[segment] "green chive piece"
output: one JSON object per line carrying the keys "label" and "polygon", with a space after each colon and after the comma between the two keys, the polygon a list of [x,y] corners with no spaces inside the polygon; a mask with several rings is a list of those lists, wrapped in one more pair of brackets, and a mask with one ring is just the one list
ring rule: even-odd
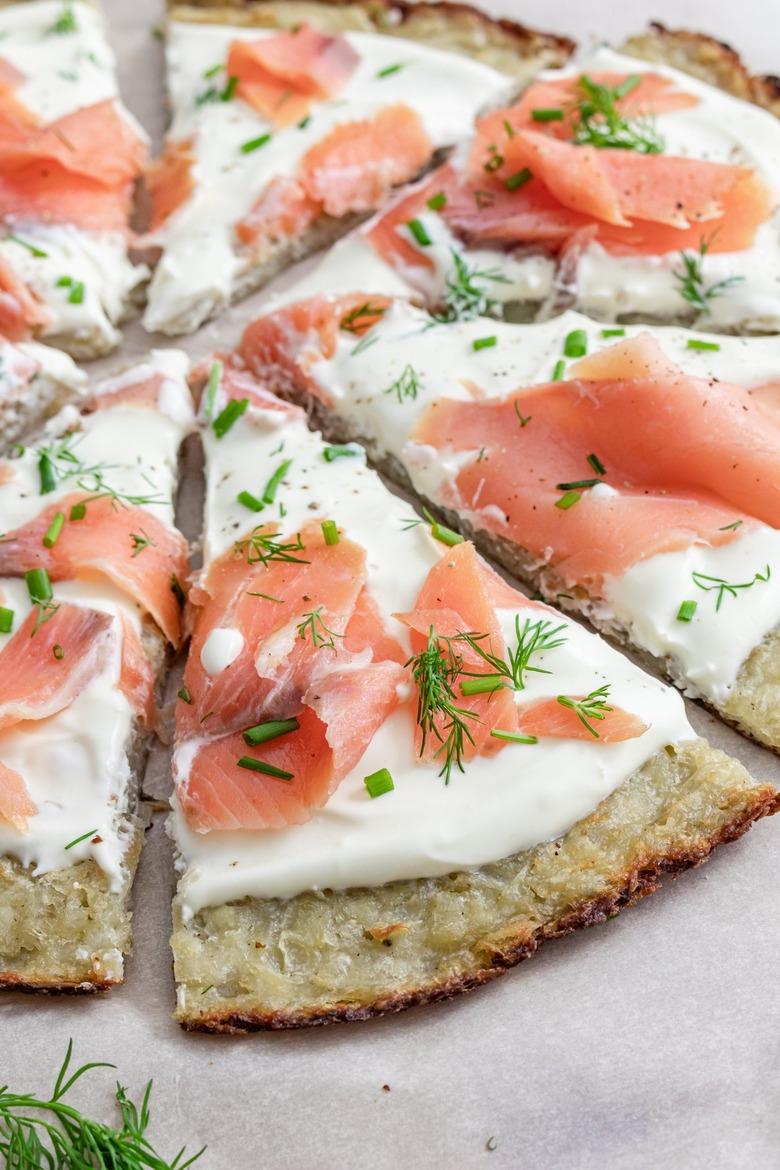
{"label": "green chive piece", "polygon": [[64,846],[64,850],[68,850],[80,843],[96,835],[98,830],[93,828],[70,842]]}
{"label": "green chive piece", "polygon": [[463,542],[463,537],[453,530],[437,522],[430,512],[426,509],[423,509],[424,516],[428,521],[430,525],[430,530],[433,537],[448,546],[453,546]]}
{"label": "green chive piece", "polygon": [[504,180],[504,187],[510,191],[518,190],[533,178],[533,173],[528,167],[524,167],[511,175]]}
{"label": "green chive piece", "polygon": [[43,538],[43,543],[44,547],[51,549],[56,543],[62,531],[65,521],[65,516],[63,512],[57,512],[54,516],[48,529]]}
{"label": "green chive piece", "polygon": [[78,521],[83,520],[86,514],[86,503],[80,502],[73,505],[70,510],[69,517],[69,521]]}
{"label": "green chive piece", "polygon": [[40,480],[40,494],[46,494],[56,489],[56,478],[54,465],[48,453],[44,451],[40,456],[38,465]]}
{"label": "green chive piece", "polygon": [[501,676],[497,675],[486,675],[479,678],[474,678],[463,681],[461,685],[461,693],[465,696],[487,693],[491,693],[503,688],[504,682]]}
{"label": "green chive piece", "polygon": [[254,759],[253,757],[243,756],[237,762],[239,767],[258,772],[281,780],[288,781],[293,779],[294,774],[283,770],[261,760]]}
{"label": "green chive piece", "polygon": [[71,285],[70,291],[67,298],[69,303],[74,304],[82,304],[85,297],[85,284],[80,281],[74,281]]}
{"label": "green chive piece", "polygon": [[237,501],[252,511],[257,512],[261,511],[264,506],[263,502],[248,491],[242,490],[236,497]]}
{"label": "green chive piece", "polygon": [[427,206],[430,210],[439,211],[445,207],[447,203],[447,195],[442,191],[440,191],[427,200]]}
{"label": "green chive piece", "polygon": [[48,258],[48,253],[34,244],[14,234],[10,234],[7,238],[23,247],[29,251],[31,255],[37,258]]}
{"label": "green chive piece", "polygon": [[223,65],[221,63],[217,63],[203,71],[202,75],[204,79],[210,79],[218,74],[223,69]]}
{"label": "green chive piece", "polygon": [[719,351],[721,347],[719,343],[706,341],[698,339],[687,339],[687,348],[692,350],[705,351]]}
{"label": "green chive piece", "polygon": [[342,457],[353,457],[359,454],[359,448],[352,445],[331,445],[324,448],[322,453],[325,461],[332,462],[336,459]]}
{"label": "green chive piece", "polygon": [[532,120],[538,122],[543,122],[562,121],[564,117],[563,109],[559,108],[537,108],[531,111]]}
{"label": "green chive piece", "polygon": [[14,610],[0,605],[0,634],[6,634],[11,632],[13,624],[14,614]]}
{"label": "green chive piece", "polygon": [[220,101],[227,102],[233,99],[237,88],[239,79],[234,75],[229,76],[226,84],[220,96]]}
{"label": "green chive piece", "polygon": [[55,283],[55,287],[69,287],[73,284],[73,280],[71,276],[64,275],[57,279]]}
{"label": "green chive piece", "polygon": [[600,477],[606,475],[606,469],[604,465],[596,454],[591,453],[587,457],[587,462]]}
{"label": "green chive piece", "polygon": [[493,729],[490,733],[491,737],[512,742],[531,745],[538,743],[538,737],[531,735],[526,736],[521,734],[504,731],[497,729]]}
{"label": "green chive piece", "polygon": [[304,130],[311,122],[311,115],[308,115],[303,118],[297,123],[297,129]]}
{"label": "green chive piece", "polygon": [[292,459],[286,459],[276,470],[268,481],[264,490],[262,498],[264,504],[270,505],[274,503],[278,488],[292,463]]}
{"label": "green chive piece", "polygon": [[556,489],[564,492],[574,490],[588,488],[596,486],[601,481],[598,479],[591,478],[576,481],[564,482],[556,484]]}
{"label": "green chive piece", "polygon": [[370,798],[374,799],[393,790],[394,790],[394,782],[391,774],[387,768],[382,768],[364,778],[364,783]]}
{"label": "green chive piece", "polygon": [[337,545],[340,539],[336,522],[332,520],[327,520],[322,522],[321,526],[324,540],[326,545],[331,546]]}
{"label": "green chive piece", "polygon": [[186,686],[182,686],[177,693],[178,698],[184,702],[188,704],[192,704],[193,700],[191,694],[189,690]]}
{"label": "green chive piece", "polygon": [[569,490],[555,502],[555,506],[562,510],[568,510],[578,502],[581,498],[581,492],[574,490]]}
{"label": "green chive piece", "polygon": [[498,340],[496,335],[494,335],[476,339],[472,342],[472,347],[475,352],[483,349],[495,347]]}
{"label": "green chive piece", "polygon": [[423,223],[419,219],[415,218],[407,222],[407,227],[417,243],[421,246],[430,246],[432,241]]}
{"label": "green chive piece", "polygon": [[552,381],[558,381],[562,380],[567,365],[563,359],[559,359],[555,365],[552,376]]}
{"label": "green chive piece", "polygon": [[698,604],[696,600],[686,600],[681,603],[676,616],[676,620],[687,623],[691,621],[696,610]]}
{"label": "green chive piece", "polygon": [[249,154],[266,145],[272,138],[272,133],[266,133],[245,142],[239,147],[242,154]]}
{"label": "green chive piece", "polygon": [[218,361],[214,361],[211,366],[206,391],[206,399],[205,412],[207,420],[212,418],[222,372],[222,364]]}
{"label": "green chive piece", "polygon": [[571,358],[577,358],[585,356],[588,350],[588,341],[586,332],[582,329],[577,329],[570,332],[565,338],[563,350],[565,356]]}
{"label": "green chive piece", "polygon": [[404,67],[404,63],[397,63],[384,67],[377,72],[377,78],[384,78],[392,75],[400,71]]}
{"label": "green chive piece", "polygon": [[601,330],[601,337],[605,339],[616,337],[625,337],[625,328],[605,328]]}
{"label": "green chive piece", "polygon": [[47,570],[43,568],[35,568],[25,572],[25,580],[30,600],[34,603],[40,603],[50,601],[53,595],[50,578]]}
{"label": "green chive piece", "polygon": [[297,718],[293,717],[288,719],[267,721],[252,727],[243,732],[243,739],[250,746],[257,746],[299,729],[300,725]]}
{"label": "green chive piece", "polygon": [[65,653],[63,647],[58,643],[53,646],[52,650],[53,656],[57,661],[61,661],[65,658]]}
{"label": "green chive piece", "polygon": [[246,410],[249,404],[249,400],[245,398],[238,400],[231,400],[220,413],[214,421],[212,425],[216,437],[220,439],[229,431],[234,424],[243,414]]}

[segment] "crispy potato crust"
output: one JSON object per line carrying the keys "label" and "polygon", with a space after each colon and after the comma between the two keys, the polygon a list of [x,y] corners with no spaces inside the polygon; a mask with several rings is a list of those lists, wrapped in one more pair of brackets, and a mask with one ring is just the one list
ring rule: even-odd
{"label": "crispy potato crust", "polygon": [[234,1033],[360,1020],[453,996],[486,983],[535,953],[542,942],[600,923],[657,889],[664,874],[673,875],[703,862],[717,845],[739,838],[754,821],[780,808],[780,793],[770,785],[755,784],[739,763],[699,740],[661,751],[560,839],[487,866],[434,879],[396,882],[379,888],[303,894],[287,901],[251,899],[202,911],[186,926],[176,905],[172,946],[179,991],[178,1021],[188,1030]]}

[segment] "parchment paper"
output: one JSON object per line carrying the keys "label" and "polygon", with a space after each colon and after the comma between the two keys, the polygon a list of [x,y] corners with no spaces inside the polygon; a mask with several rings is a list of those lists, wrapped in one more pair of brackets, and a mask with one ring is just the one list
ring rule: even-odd
{"label": "parchment paper", "polygon": [[[0,1083],[41,1092],[50,1086],[70,1036],[79,1059],[115,1061],[121,1081],[136,1093],[154,1077],[152,1136],[171,1157],[180,1144],[208,1145],[203,1170],[417,1170],[506,1170],[643,1170],[658,1166],[671,1170],[767,1170],[780,1164],[780,1097],[778,980],[780,820],[761,823],[741,841],[720,850],[711,861],[607,925],[546,946],[536,958],[472,996],[365,1024],[234,1039],[183,1034],[171,1019],[174,995],[168,946],[171,857],[159,815],[149,831],[136,886],[135,947],[125,986],[100,999],[0,998]],[[600,32],[616,39],[653,17],[733,40],[755,69],[778,68],[779,9],[768,0],[646,0],[642,2],[503,0],[493,10],[586,40]],[[106,0],[125,99],[156,139],[164,123],[161,45],[149,32],[162,16],[158,0]],[[778,761],[692,706],[691,721],[715,744],[735,754],[758,776],[780,781]],[[183,344],[194,356],[233,342],[262,299],[258,296]],[[112,1118],[113,1074],[97,1073],[78,1098],[94,1113]],[[168,755],[159,748],[151,761],[146,790],[165,792]],[[144,351],[151,339],[131,325],[122,355],[108,360],[114,366]],[[196,484],[189,479],[185,515],[192,536],[197,512]]]}

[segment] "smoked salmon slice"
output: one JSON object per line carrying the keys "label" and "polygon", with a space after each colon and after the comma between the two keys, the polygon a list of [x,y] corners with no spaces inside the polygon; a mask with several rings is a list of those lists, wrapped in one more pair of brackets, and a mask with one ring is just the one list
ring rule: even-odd
{"label": "smoked salmon slice", "polygon": [[[106,577],[136,600],[153,618],[171,643],[177,646],[180,635],[180,611],[174,583],[185,582],[188,570],[185,538],[145,509],[132,506],[121,506],[108,497],[72,493],[60,498],[29,523],[8,533],[0,544],[0,576],[20,576],[32,568],[45,568],[53,580],[73,579],[95,573]],[[69,517],[73,505],[86,504],[86,514],[82,520],[67,520],[53,548],[46,548],[42,542],[57,512]],[[134,534],[143,533],[149,542],[138,556]]]}
{"label": "smoked salmon slice", "polygon": [[249,214],[236,224],[236,235],[243,244],[262,247],[279,239],[291,237],[304,230],[316,219],[321,210],[319,202],[309,196],[299,180],[291,176],[280,175],[273,178],[266,186]]}
{"label": "smoked salmon slice", "polygon": [[37,331],[49,324],[51,317],[45,307],[35,296],[7,261],[0,257],[0,335],[11,341],[27,340]]}
{"label": "smoked salmon slice", "polygon": [[19,773],[7,766],[0,759],[0,823],[9,824],[20,833],[26,832],[28,819],[37,813],[37,807],[31,799],[25,783]]}
{"label": "smoked salmon slice", "polygon": [[[517,714],[521,733],[541,738],[562,738],[589,741],[595,739],[602,743],[620,742],[641,736],[649,726],[637,716],[609,704],[595,708],[597,714],[589,713],[586,705],[581,719],[574,706],[563,705],[558,698],[545,698],[519,706]],[[588,696],[563,696],[571,703],[587,703]]]}
{"label": "smoked salmon slice", "polygon": [[149,230],[154,231],[162,225],[192,194],[195,184],[193,173],[195,154],[192,140],[167,141],[163,154],[146,169],[144,179],[147,193],[151,206]]}

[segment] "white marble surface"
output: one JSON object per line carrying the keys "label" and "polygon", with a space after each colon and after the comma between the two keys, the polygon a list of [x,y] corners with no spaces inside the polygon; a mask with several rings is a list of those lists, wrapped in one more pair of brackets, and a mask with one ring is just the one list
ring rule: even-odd
{"label": "white marble surface", "polygon": [[[209,1145],[202,1170],[471,1170],[485,1165],[492,1170],[650,1170],[769,1170],[780,1162],[777,959],[780,940],[778,881],[780,823],[765,822],[707,864],[606,926],[548,945],[534,960],[470,997],[366,1024],[236,1039],[186,1035],[172,1022],[173,990],[168,949],[170,852],[158,817],[149,833],[136,890],[136,945],[124,988],[98,1000],[0,998],[0,1080],[19,1090],[48,1088],[70,1036],[79,1058],[115,1061],[121,1081],[135,1092],[154,1077],[152,1135],[171,1156],[181,1143]],[[564,0],[505,0],[492,10],[586,39],[600,31],[618,37],[653,18],[706,30],[735,43],[758,70],[778,67],[778,0],[727,5],[721,0],[657,0],[653,3]],[[125,96],[145,125],[158,136],[163,123],[161,47],[149,31],[161,16],[158,0],[106,0]],[[694,708],[691,716],[700,731],[744,760],[757,776],[780,779],[776,759]],[[231,342],[254,306],[249,303],[186,344],[194,355]],[[112,1074],[97,1074],[80,1098],[93,1111],[111,1116]],[[146,788],[165,791],[167,754],[160,748],[153,761]],[[123,361],[150,342],[136,326],[128,330]],[[187,488],[189,525],[198,511],[193,476]]]}

